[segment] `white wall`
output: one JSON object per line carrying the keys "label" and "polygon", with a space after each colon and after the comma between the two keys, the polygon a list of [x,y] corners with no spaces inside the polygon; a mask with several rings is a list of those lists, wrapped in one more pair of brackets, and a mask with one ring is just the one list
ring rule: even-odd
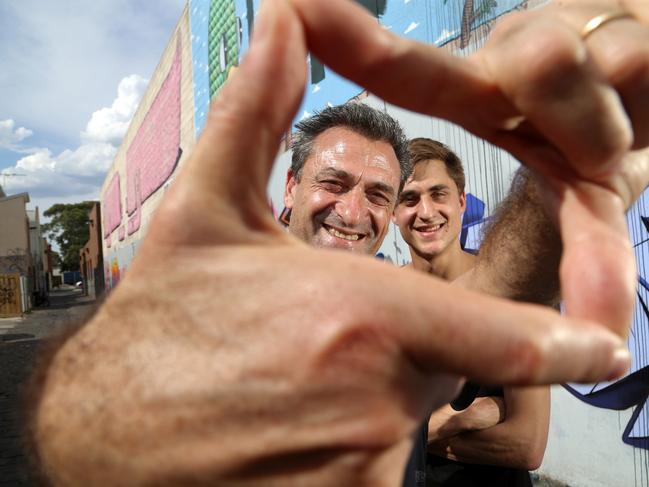
{"label": "white wall", "polygon": [[622,433],[632,414],[632,410],[618,411],[602,409],[587,405],[576,398],[561,386],[553,386],[552,391],[552,404],[549,440],[544,459],[538,473],[574,487],[649,487],[648,469],[649,463],[649,452],[624,444],[621,439]]}

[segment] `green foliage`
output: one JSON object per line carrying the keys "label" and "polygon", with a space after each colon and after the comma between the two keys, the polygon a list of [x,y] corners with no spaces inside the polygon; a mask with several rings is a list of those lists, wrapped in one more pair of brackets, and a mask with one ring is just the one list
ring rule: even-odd
{"label": "green foliage", "polygon": [[48,236],[50,240],[56,241],[60,250],[59,259],[62,271],[74,271],[79,270],[79,255],[80,251],[89,239],[89,212],[95,202],[89,201],[72,204],[55,204],[43,213],[44,217],[52,218],[49,223],[42,225],[44,231]]}

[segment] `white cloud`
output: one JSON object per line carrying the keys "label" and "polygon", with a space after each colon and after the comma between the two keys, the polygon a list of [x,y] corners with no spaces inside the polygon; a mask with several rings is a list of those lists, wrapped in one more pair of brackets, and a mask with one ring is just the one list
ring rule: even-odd
{"label": "white cloud", "polygon": [[67,145],[83,129],[90,113],[98,107],[106,106],[113,100],[115,85],[128,73],[138,73],[148,78],[155,68],[181,14],[186,0],[161,0],[151,4],[129,0],[67,0],[64,8],[60,2],[44,2],[40,0],[0,1],[0,118],[16,120],[43,136],[64,138]]}
{"label": "white cloud", "polygon": [[11,119],[7,119],[5,120],[0,120],[0,148],[3,148],[12,150],[17,146],[15,145],[34,134],[32,131],[23,127],[15,128],[15,121]]}
{"label": "white cloud", "polygon": [[[15,142],[22,140],[33,133],[23,127],[16,129],[13,120],[0,122],[1,134],[10,134],[5,138],[14,142],[13,151],[29,154],[19,159],[13,166],[0,171],[0,182],[7,193],[29,192],[31,197],[67,198],[77,195],[93,195],[98,198],[100,186],[117,152],[118,148],[147,85],[147,80],[137,75],[131,75],[121,80],[117,92],[117,96],[110,107],[101,108],[92,114],[84,131],[80,134],[81,144],[75,149],[67,149],[55,155],[48,148],[31,148],[16,146]],[[1,178],[2,173],[20,174],[21,177]]]}
{"label": "white cloud", "polygon": [[55,157],[48,149],[40,149],[36,152],[24,157],[17,161],[14,167],[8,168],[1,172],[20,174],[23,176],[8,178],[4,187],[6,193],[29,192],[31,197],[57,197],[81,194],[99,194],[99,188],[117,150],[114,146],[104,143],[83,144],[74,151],[68,149]]}
{"label": "white cloud", "polygon": [[105,142],[114,145],[118,145],[126,132],[131,119],[146,89],[149,81],[138,75],[132,75],[122,79],[119,84],[117,97],[110,107],[105,107],[94,112],[85,129],[80,135],[83,142]]}

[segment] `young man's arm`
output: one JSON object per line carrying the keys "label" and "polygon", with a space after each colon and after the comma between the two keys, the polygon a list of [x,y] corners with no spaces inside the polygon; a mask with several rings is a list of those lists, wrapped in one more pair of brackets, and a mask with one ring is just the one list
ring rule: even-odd
{"label": "young man's arm", "polygon": [[504,388],[504,397],[506,412],[506,419],[497,425],[477,431],[463,433],[434,441],[429,443],[429,451],[449,459],[472,463],[492,465],[530,470],[538,468],[542,461],[547,441],[550,406],[550,393],[548,387],[536,387],[534,388]]}
{"label": "young man's arm", "polygon": [[492,427],[502,422],[505,418],[505,404],[503,398],[497,397],[481,397],[475,399],[471,406],[463,410],[459,411],[454,410],[450,405],[445,405],[434,412],[429,419],[428,441],[430,443],[470,431],[474,431]]}

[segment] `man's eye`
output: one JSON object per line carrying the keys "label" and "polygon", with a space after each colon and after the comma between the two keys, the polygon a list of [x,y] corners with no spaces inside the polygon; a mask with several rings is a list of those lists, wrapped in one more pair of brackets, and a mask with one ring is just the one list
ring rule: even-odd
{"label": "man's eye", "polygon": [[379,192],[375,192],[377,193],[371,193],[368,195],[368,199],[374,204],[382,205],[386,205],[390,203],[390,199],[386,194]]}
{"label": "man's eye", "polygon": [[418,203],[418,199],[416,198],[405,198],[401,200],[400,204],[410,207],[414,206]]}
{"label": "man's eye", "polygon": [[332,180],[325,180],[327,181],[322,181],[321,184],[324,188],[326,190],[332,192],[338,192],[342,190],[342,183],[338,181]]}

